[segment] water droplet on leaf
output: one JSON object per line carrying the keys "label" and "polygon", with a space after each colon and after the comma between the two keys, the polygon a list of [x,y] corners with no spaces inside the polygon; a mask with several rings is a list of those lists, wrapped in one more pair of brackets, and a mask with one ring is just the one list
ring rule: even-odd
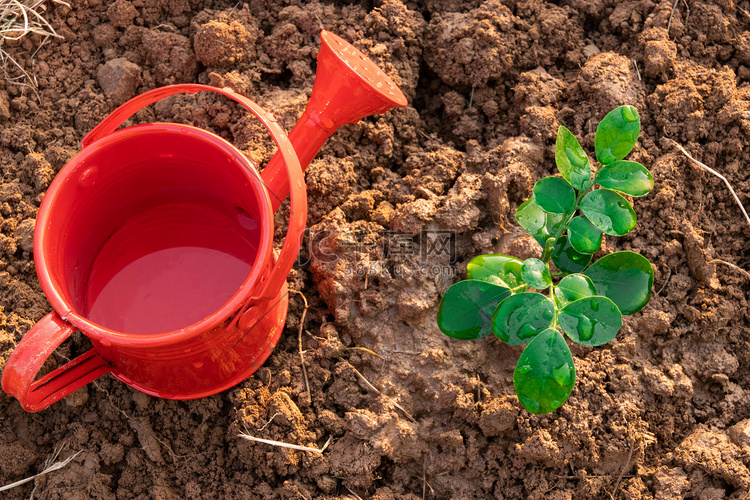
{"label": "water droplet on leaf", "polygon": [[566,155],[571,164],[579,169],[583,169],[586,165],[588,161],[584,155],[583,157],[579,155],[579,151],[569,147],[565,149]]}
{"label": "water droplet on leaf", "polygon": [[563,363],[563,364],[553,369],[551,374],[553,378],[558,385],[563,386],[568,382],[570,375],[570,368],[567,363]]}
{"label": "water droplet on leaf", "polygon": [[623,119],[627,122],[636,122],[639,118],[636,110],[633,106],[622,106],[622,115]]}
{"label": "water droplet on leaf", "polygon": [[524,339],[535,336],[537,332],[530,324],[526,323],[527,324],[522,325],[517,334],[520,339]]}
{"label": "water droplet on leaf", "polygon": [[579,321],[577,327],[578,332],[582,341],[586,341],[590,340],[593,336],[594,330],[594,326],[588,318],[584,316],[580,316]]}

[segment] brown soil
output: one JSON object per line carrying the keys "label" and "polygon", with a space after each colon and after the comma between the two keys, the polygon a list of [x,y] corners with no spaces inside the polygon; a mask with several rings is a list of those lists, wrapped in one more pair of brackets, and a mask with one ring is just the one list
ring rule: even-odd
{"label": "brown soil", "polygon": [[[326,237],[317,244],[338,257],[333,263],[310,251],[310,262],[292,271],[289,283],[310,301],[302,336],[310,385],[308,396],[296,347],[302,300],[293,295],[286,331],[273,355],[252,378],[221,394],[197,401],[170,401],[145,396],[107,375],[41,413],[25,413],[14,399],[0,393],[0,486],[39,472],[55,447],[65,443],[64,456],[83,450],[66,468],[3,494],[10,498],[102,498],[315,498],[680,499],[741,499],[750,495],[750,277],[726,262],[750,271],[750,228],[722,182],[686,161],[670,140],[683,144],[696,158],[725,174],[747,207],[750,202],[750,3],[746,0],[567,0],[556,4],[534,0],[341,2],[185,0],[81,0],[71,9],[51,5],[47,15],[64,40],[50,40],[36,53],[36,39],[5,48],[38,79],[38,96],[19,86],[0,80],[0,244],[0,368],[29,327],[51,310],[37,281],[31,250],[34,217],[50,180],[79,149],[81,138],[119,103],[145,90],[180,81],[233,87],[275,113],[288,131],[297,119],[312,88],[321,25],[354,43],[390,74],[406,93],[411,106],[343,127],[324,147],[307,171],[310,206],[308,227]],[[439,332],[434,320],[439,297],[463,272],[470,256],[494,252],[538,257],[538,248],[520,235],[512,216],[538,178],[553,173],[553,141],[559,123],[569,127],[591,151],[595,126],[608,110],[623,103],[638,107],[644,130],[631,158],[651,167],[657,184],[652,194],[635,202],[640,224],[624,239],[607,238],[604,251],[635,250],[652,260],[656,273],[653,299],[642,312],[627,318],[616,340],[600,348],[574,348],[578,382],[567,404],[548,416],[532,416],[521,408],[513,392],[512,373],[519,351],[490,337],[477,342],[452,341]],[[133,121],[185,121],[216,131],[261,163],[272,154],[272,144],[255,122],[218,97],[176,97],[139,113]],[[456,230],[457,275],[450,275],[449,256],[421,259],[428,241],[406,238],[405,252],[384,253],[394,234],[419,235],[422,230]],[[317,447],[332,439],[322,456],[240,440],[243,430],[255,436]],[[81,334],[62,346],[49,365],[59,365],[88,347]],[[285,232],[283,209],[277,217],[279,238]]]}

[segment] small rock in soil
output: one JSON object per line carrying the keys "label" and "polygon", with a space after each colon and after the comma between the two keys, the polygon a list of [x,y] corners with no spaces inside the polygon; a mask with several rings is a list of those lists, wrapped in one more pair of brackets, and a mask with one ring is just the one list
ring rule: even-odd
{"label": "small rock in soil", "polygon": [[746,65],[750,65],[750,32],[746,31],[739,36],[735,46],[736,52],[735,51],[736,56],[741,63]]}
{"label": "small rock in soil", "polygon": [[728,434],[733,443],[743,447],[750,447],[750,419],[745,419],[738,423],[728,429]]}
{"label": "small rock in soil", "polygon": [[71,394],[65,397],[64,402],[70,407],[80,407],[87,403],[89,398],[89,393],[86,385]]}
{"label": "small rock in soil", "polygon": [[628,103],[639,109],[644,109],[645,90],[642,82],[638,80],[631,61],[627,57],[611,52],[604,52],[593,57],[585,64],[580,73],[578,82],[586,98],[594,102],[597,109],[604,113],[624,103]]}
{"label": "small rock in soil", "polygon": [[206,66],[222,66],[235,64],[255,57],[255,43],[259,33],[247,29],[244,25],[237,21],[232,21],[228,23],[213,20],[202,25],[194,37],[193,43],[198,60]]}
{"label": "small rock in soil", "polygon": [[529,106],[546,106],[554,104],[560,99],[565,88],[565,82],[551,76],[542,66],[532,71],[526,72],[519,75],[519,82],[514,89],[514,101],[520,105],[524,109]]}
{"label": "small rock in soil", "polygon": [[510,430],[514,427],[520,410],[505,397],[495,398],[485,405],[479,419],[479,425],[483,433],[487,437],[491,437],[501,435]]}
{"label": "small rock in soil", "polygon": [[268,405],[268,411],[270,416],[277,415],[275,421],[283,425],[290,426],[294,426],[298,425],[304,421],[302,414],[298,407],[287,393],[282,391],[277,391],[271,398]]}
{"label": "small rock in soil", "polygon": [[644,56],[645,68],[645,75],[651,77],[655,77],[665,74],[672,69],[674,60],[677,56],[677,48],[675,43],[668,40],[661,40],[659,41],[650,41],[646,43]]}
{"label": "small rock in soil", "polygon": [[39,192],[42,192],[46,190],[54,176],[55,172],[52,166],[41,153],[32,152],[25,157],[23,164],[24,171],[33,172],[33,180],[35,189]]}
{"label": "small rock in soil", "polygon": [[124,58],[119,58],[108,61],[98,70],[98,80],[101,87],[106,95],[114,100],[117,104],[121,104],[134,96],[141,81],[141,68],[137,65]]}
{"label": "small rock in soil", "polygon": [[14,236],[17,240],[18,244],[23,251],[29,252],[33,251],[33,236],[35,224],[35,219],[25,219],[19,224],[14,232]]}
{"label": "small rock in soil", "polygon": [[8,93],[4,92],[0,92],[0,121],[4,121],[10,119],[10,113]]}
{"label": "small rock in soil", "polygon": [[102,48],[107,47],[114,43],[118,36],[118,31],[110,24],[98,24],[93,30],[93,38],[94,42],[97,46]]}
{"label": "small rock in soil", "polygon": [[133,418],[129,420],[129,422],[132,428],[136,431],[140,445],[150,460],[156,463],[162,464],[164,461],[161,451],[160,445],[150,423],[147,419],[143,418],[137,419]]}
{"label": "small rock in soil", "polygon": [[115,27],[124,28],[132,24],[134,19],[138,16],[138,11],[129,0],[117,0],[107,9],[107,14],[110,21]]}
{"label": "small rock in soil", "polygon": [[541,429],[528,438],[523,444],[516,444],[516,452],[527,461],[543,463],[548,467],[561,468],[565,465],[565,458],[557,443],[546,429]]}
{"label": "small rock in soil", "polygon": [[690,484],[687,475],[681,467],[671,469],[665,466],[661,466],[654,474],[654,484],[656,492],[656,499],[663,500],[678,500],[684,498],[683,493],[690,488]]}
{"label": "small rock in soil", "polygon": [[125,453],[123,443],[110,443],[106,441],[101,443],[100,450],[100,456],[105,465],[110,465],[118,463],[124,459]]}
{"label": "small rock in soil", "polygon": [[730,441],[728,436],[721,431],[700,428],[684,440],[677,448],[674,453],[675,462],[685,467],[689,471],[697,467],[713,477],[722,479],[739,488],[750,488],[750,472],[742,462],[743,455],[739,447]]}

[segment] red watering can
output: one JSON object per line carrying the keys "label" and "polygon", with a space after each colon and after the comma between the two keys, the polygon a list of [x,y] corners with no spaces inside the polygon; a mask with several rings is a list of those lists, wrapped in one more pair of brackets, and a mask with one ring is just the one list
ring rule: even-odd
{"label": "red watering can", "polygon": [[[353,46],[332,33],[322,31],[315,86],[306,110],[287,138],[274,116],[252,101],[228,89],[192,84],[167,86],[144,93],[119,107],[84,138],[82,150],[61,170],[48,189],[37,216],[34,240],[35,262],[41,285],[54,310],[30,329],[7,361],[2,378],[3,391],[17,398],[26,411],[39,411],[106,373],[147,394],[172,399],[192,399],[212,395],[238,384],[258,369],[276,345],[284,325],[288,307],[287,276],[297,256],[306,220],[306,191],[302,172],[337,127],[406,103],[404,95],[382,71]],[[191,126],[162,122],[116,129],[140,109],[172,94],[215,91],[238,102],[263,122],[279,149],[261,175],[241,152],[217,135]],[[59,344],[79,329],[89,338],[94,348],[35,381],[38,372]],[[285,243],[277,255],[273,250],[273,213],[289,194],[291,209]]]}

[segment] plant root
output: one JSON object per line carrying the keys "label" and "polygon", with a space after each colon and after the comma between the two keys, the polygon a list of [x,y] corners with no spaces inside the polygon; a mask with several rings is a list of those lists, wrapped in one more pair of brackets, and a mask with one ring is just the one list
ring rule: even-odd
{"label": "plant root", "polygon": [[281,442],[279,441],[265,439],[252,436],[246,433],[240,433],[238,436],[249,441],[258,442],[265,444],[302,451],[318,453],[323,453],[330,443],[332,439],[331,436],[321,449]]}
{"label": "plant root", "polygon": [[302,292],[295,290],[291,290],[289,291],[297,294],[302,297],[304,304],[304,309],[300,319],[298,334],[298,347],[305,384],[308,397],[312,402],[311,394],[304,356],[304,352],[302,348],[302,334],[307,311],[309,307],[308,302],[305,296]]}
{"label": "plant root", "polygon": [[717,263],[723,264],[732,268],[736,270],[742,274],[746,278],[750,279],[750,272],[749,272],[730,262],[725,261],[720,259],[713,259],[709,261],[706,264]]}
{"label": "plant root", "polygon": [[711,173],[721,179],[727,186],[748,223],[750,226],[750,217],[742,204],[733,188],[727,179],[723,175],[692,157],[681,145],[674,141],[672,141],[681,151],[684,155],[696,165]]}
{"label": "plant root", "polygon": [[[352,369],[371,391],[383,396],[389,401],[398,409],[402,411],[408,419],[415,423],[417,421],[404,408],[391,398],[384,394],[367,380],[355,367],[349,364]],[[343,361],[343,359],[339,358]]]}

